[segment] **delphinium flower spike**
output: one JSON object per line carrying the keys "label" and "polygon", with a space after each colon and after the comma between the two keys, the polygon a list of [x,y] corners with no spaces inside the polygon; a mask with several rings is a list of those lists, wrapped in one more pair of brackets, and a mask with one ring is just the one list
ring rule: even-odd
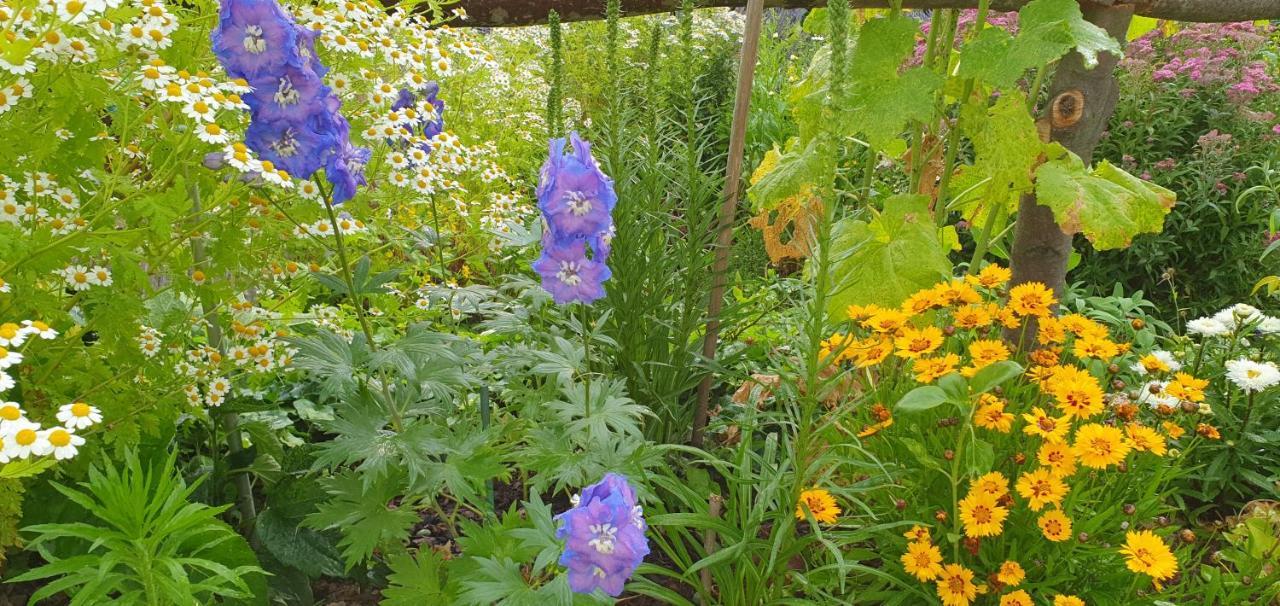
{"label": "delphinium flower spike", "polygon": [[572,590],[579,593],[592,593],[597,587],[612,597],[621,594],[624,585],[650,551],[645,533],[646,525],[641,506],[637,504],[635,493],[625,477],[610,472],[599,482],[584,489],[574,507],[555,517],[560,524],[556,537],[567,541],[559,563],[567,568],[569,583]]}
{"label": "delphinium flower spike", "polygon": [[611,213],[617,201],[613,181],[600,170],[590,152],[590,145],[572,131],[567,139],[573,150],[565,154],[566,139],[560,138],[550,140],[548,161],[543,166],[537,191],[538,205],[545,220],[542,254],[532,267],[541,276],[544,289],[551,293],[556,303],[563,304],[578,301],[589,304],[605,295],[602,283],[612,275],[606,264],[613,227]]}

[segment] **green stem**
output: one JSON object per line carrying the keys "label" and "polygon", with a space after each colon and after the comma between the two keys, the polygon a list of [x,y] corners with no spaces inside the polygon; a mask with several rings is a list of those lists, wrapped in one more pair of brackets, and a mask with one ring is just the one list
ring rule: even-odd
{"label": "green stem", "polygon": [[435,239],[434,246],[439,267],[439,275],[436,279],[442,284],[447,274],[443,252],[443,246],[444,238],[440,228],[439,215],[435,196],[431,196],[430,199],[433,227],[435,234]]}
{"label": "green stem", "polygon": [[584,350],[584,371],[583,375],[584,387],[584,412],[587,425],[587,443],[590,444],[592,438],[591,433],[591,377],[591,335],[589,327],[589,306],[583,302],[580,306],[580,334]]}

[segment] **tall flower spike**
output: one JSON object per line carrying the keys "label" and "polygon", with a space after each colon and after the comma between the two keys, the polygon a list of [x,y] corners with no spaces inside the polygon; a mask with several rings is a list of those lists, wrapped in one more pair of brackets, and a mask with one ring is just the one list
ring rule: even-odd
{"label": "tall flower spike", "polygon": [[565,304],[577,301],[589,304],[606,295],[602,283],[611,277],[611,271],[602,259],[603,255],[599,249],[591,249],[596,258],[588,257],[586,240],[574,240],[564,243],[557,241],[550,230],[543,234],[543,248],[541,256],[532,264],[533,269],[541,276],[543,288],[549,292],[557,304]]}
{"label": "tall flower spike", "polygon": [[565,139],[559,138],[550,140],[548,161],[543,166],[537,192],[538,204],[557,240],[582,239],[594,237],[607,230],[611,219],[610,214],[617,201],[612,180],[599,169],[590,152],[590,144],[582,140],[575,131],[568,136],[573,149],[571,154],[564,154]]}
{"label": "tall flower spike", "polygon": [[625,583],[650,551],[645,533],[646,527],[642,509],[637,503],[634,490],[623,476],[609,473],[599,482],[584,489],[573,508],[555,517],[559,525],[556,537],[567,541],[559,563],[567,568],[570,587],[575,593],[590,593],[598,588],[614,598],[621,594]]}
{"label": "tall flower spike", "polygon": [[298,64],[300,59],[298,53],[298,29],[294,22],[274,0],[232,0],[221,3],[219,24],[212,34],[213,50],[229,75],[234,78],[243,78],[247,80],[279,72],[286,64]]}

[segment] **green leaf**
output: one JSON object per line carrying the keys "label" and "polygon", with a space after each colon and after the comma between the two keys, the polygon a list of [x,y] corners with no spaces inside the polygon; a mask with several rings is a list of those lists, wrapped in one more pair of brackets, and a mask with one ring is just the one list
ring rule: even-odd
{"label": "green leaf", "polygon": [[946,375],[939,379],[937,385],[944,390],[949,398],[954,401],[959,402],[967,400],[969,390],[967,381],[958,373],[953,372]]}
{"label": "green leaf", "polygon": [[34,476],[52,467],[56,464],[56,460],[48,457],[42,457],[13,461],[0,466],[0,479],[16,479]]}
{"label": "green leaf", "polygon": [[774,208],[783,200],[798,194],[804,188],[816,182],[827,172],[824,167],[823,155],[818,151],[818,140],[814,139],[801,148],[796,142],[796,138],[792,138],[785,153],[780,153],[776,147],[767,152],[765,158],[761,163],[761,168],[765,170],[748,190],[748,195],[753,204],[753,209],[758,212]]}
{"label": "green leaf", "polygon": [[1097,65],[1099,52],[1108,52],[1118,56],[1122,53],[1119,42],[1102,29],[1084,18],[1076,0],[1032,0],[1019,11],[1019,31],[1016,37],[999,28],[986,28],[963,47],[957,74],[963,78],[973,78],[1006,90],[1011,89],[1027,70],[1044,66],[1055,61],[1073,49],[1080,53],[1086,67],[1091,69]]}
{"label": "green leaf", "polygon": [[395,476],[383,476],[370,483],[358,473],[347,471],[331,478],[325,486],[332,498],[305,519],[305,524],[313,528],[324,530],[339,529],[343,536],[338,545],[349,569],[371,557],[377,548],[400,544],[408,538],[411,528],[419,519],[417,513],[411,508],[392,504],[400,495],[400,478]]}
{"label": "green leaf", "polygon": [[1054,144],[1054,151],[1061,151],[1060,156],[1042,165],[1037,172],[1036,193],[1038,202],[1052,210],[1056,221],[1066,233],[1083,233],[1099,251],[1127,247],[1135,235],[1143,233],[1159,233],[1163,228],[1164,217],[1176,202],[1176,194],[1156,184],[1141,180],[1104,160],[1090,172],[1078,156]]}
{"label": "green leaf", "polygon": [[936,386],[920,386],[906,394],[895,404],[895,410],[901,412],[913,412],[931,409],[940,405],[949,399],[947,393],[942,389]]}
{"label": "green leaf", "polygon": [[282,563],[297,568],[311,577],[328,576],[342,576],[344,572],[341,558],[330,539],[311,528],[301,526],[282,515],[274,508],[269,508],[257,517],[255,531],[261,544]]}
{"label": "green leaf", "polygon": [[927,122],[934,116],[934,93],[943,82],[942,76],[921,67],[901,70],[903,63],[914,50],[918,24],[910,19],[881,19],[870,20],[863,26],[849,63],[848,78],[848,125],[852,132],[863,132],[874,149],[880,149],[899,136],[907,124],[914,120]]}
{"label": "green leaf", "polygon": [[978,371],[970,381],[970,389],[975,393],[986,393],[996,386],[1020,375],[1024,369],[1015,361],[1002,361],[987,366]]}
{"label": "green leaf", "polygon": [[995,461],[995,455],[993,446],[989,443],[980,439],[976,439],[966,448],[967,456],[967,472],[972,476],[978,476],[987,473],[992,469]]}
{"label": "green leaf", "polygon": [[965,196],[965,201],[951,208],[960,211],[971,223],[982,224],[985,213],[993,211],[988,207],[1003,203],[1007,213],[1015,213],[1022,194],[1030,193],[1033,187],[1032,178],[1036,165],[1044,147],[1033,118],[1027,108],[1025,98],[1021,92],[1015,90],[1005,93],[989,108],[984,97],[975,99],[963,107],[961,121],[963,131],[973,144],[975,163],[962,168],[954,183],[953,192],[963,192],[980,183],[974,191],[976,195]]}
{"label": "green leaf", "polygon": [[405,553],[392,555],[387,562],[392,572],[387,576],[388,586],[381,591],[382,599],[379,606],[421,606],[425,604],[445,604],[452,603],[453,596],[445,581],[444,559],[433,550],[427,549],[418,551],[416,555]]}
{"label": "green leaf", "polygon": [[845,219],[833,225],[831,267],[832,290],[828,298],[827,311],[833,317],[842,317],[847,306],[857,304],[875,304],[892,307],[901,304],[910,294],[933,285],[952,270],[939,230],[933,223],[926,196],[901,195],[888,199],[884,205],[884,211],[869,222]]}

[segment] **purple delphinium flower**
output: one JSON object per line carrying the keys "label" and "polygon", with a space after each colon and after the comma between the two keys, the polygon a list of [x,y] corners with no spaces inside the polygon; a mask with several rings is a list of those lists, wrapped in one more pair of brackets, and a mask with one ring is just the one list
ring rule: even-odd
{"label": "purple delphinium flower", "polygon": [[625,583],[650,551],[645,533],[646,527],[642,508],[637,503],[634,491],[623,476],[609,473],[599,482],[584,489],[573,508],[556,516],[559,525],[556,537],[567,541],[559,563],[567,568],[570,587],[575,593],[590,593],[598,588],[614,598],[621,594]]}
{"label": "purple delphinium flower", "polygon": [[274,0],[232,0],[221,3],[219,23],[212,36],[213,48],[227,73],[234,78],[251,79],[275,73],[289,63],[298,61],[297,46],[298,29],[295,23]]}
{"label": "purple delphinium flower", "polygon": [[549,144],[549,157],[542,169],[540,182],[536,192],[540,209],[558,240],[591,238],[607,230],[611,220],[610,214],[617,200],[612,180],[600,170],[590,153],[590,145],[579,138],[575,131],[568,136],[573,148],[572,154],[564,154],[565,138],[552,139]]}
{"label": "purple delphinium flower", "polygon": [[589,304],[606,295],[602,283],[611,277],[611,271],[604,262],[600,251],[592,249],[594,259],[588,256],[587,240],[558,241],[550,231],[546,231],[542,240],[543,249],[541,255],[531,266],[541,276],[543,288],[550,293],[557,304],[565,304],[577,301]]}
{"label": "purple delphinium flower", "polygon": [[423,101],[434,110],[435,116],[435,120],[425,120],[423,126],[423,138],[430,139],[443,132],[444,124],[443,114],[445,107],[444,101],[438,98],[439,86],[436,82],[432,81],[427,84],[423,93]]}
{"label": "purple delphinium flower", "polygon": [[244,143],[257,154],[297,178],[307,179],[322,167],[333,187],[332,204],[339,204],[353,197],[358,186],[366,184],[362,170],[370,155],[369,150],[351,146],[349,125],[340,113],[341,102],[321,80],[328,71],[314,51],[317,32],[301,27],[273,0],[222,0],[219,24],[212,33],[213,49],[229,75],[247,80],[254,91],[244,98],[251,111],[251,123]]}

